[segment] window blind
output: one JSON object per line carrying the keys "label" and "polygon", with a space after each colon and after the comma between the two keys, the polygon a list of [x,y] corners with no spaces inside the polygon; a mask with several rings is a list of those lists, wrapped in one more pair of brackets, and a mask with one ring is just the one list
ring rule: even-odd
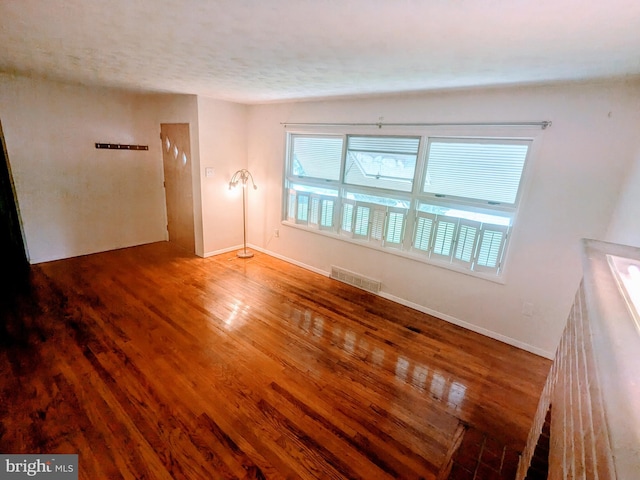
{"label": "window blind", "polygon": [[433,255],[446,258],[450,258],[451,256],[453,245],[457,228],[458,219],[438,218],[436,222],[435,238],[433,248]]}
{"label": "window blind", "polygon": [[495,225],[483,225],[481,230],[476,265],[476,271],[482,271],[493,272],[497,273],[501,268],[501,263],[505,245],[505,240],[507,235],[508,227]]}
{"label": "window blind", "polygon": [[415,235],[413,248],[424,252],[428,252],[430,247],[430,240],[431,238],[434,220],[434,216],[420,212],[417,215],[415,225]]}
{"label": "window blind", "polygon": [[374,209],[373,216],[371,231],[371,238],[379,242],[382,241],[384,224],[386,216],[386,209],[378,207]]}
{"label": "window blind", "polygon": [[319,136],[300,136],[296,135],[291,137],[292,141],[291,151],[292,161],[290,165],[292,175],[302,177],[308,177],[336,181],[340,179],[340,173],[342,157],[343,143],[343,137]]}
{"label": "window blind", "polygon": [[298,193],[297,196],[296,222],[305,224],[308,222],[309,204],[309,194],[304,194]]}
{"label": "window blind", "polygon": [[332,228],[333,224],[334,208],[335,200],[330,198],[326,198],[321,200],[321,208],[320,227],[324,229],[325,228]]}
{"label": "window blind", "polygon": [[429,145],[426,174],[423,191],[437,195],[452,196],[497,203],[514,204],[516,201],[521,178],[529,146],[529,142],[508,142],[502,143],[455,140],[432,140]]}
{"label": "window blind", "polygon": [[356,209],[355,218],[355,223],[353,232],[354,236],[364,238],[368,238],[369,232],[369,225],[370,207],[363,205],[357,205]]}
{"label": "window blind", "polygon": [[405,213],[401,211],[398,211],[390,208],[387,215],[387,226],[385,238],[385,244],[390,245],[400,245],[403,240],[403,236]]}

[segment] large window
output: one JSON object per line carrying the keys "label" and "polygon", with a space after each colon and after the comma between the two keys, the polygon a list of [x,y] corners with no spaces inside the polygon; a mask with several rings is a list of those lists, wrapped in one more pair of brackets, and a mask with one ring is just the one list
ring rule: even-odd
{"label": "large window", "polygon": [[523,174],[531,145],[532,139],[443,137],[388,135],[308,134],[289,133],[285,182],[285,221],[375,248],[388,249],[398,254],[486,276],[499,276],[504,268],[504,258],[519,201]]}

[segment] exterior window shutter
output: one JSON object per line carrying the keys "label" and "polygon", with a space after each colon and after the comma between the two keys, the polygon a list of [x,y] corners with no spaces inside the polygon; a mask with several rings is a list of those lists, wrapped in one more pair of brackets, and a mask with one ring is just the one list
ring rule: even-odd
{"label": "exterior window shutter", "polygon": [[297,195],[296,223],[301,224],[308,224],[309,210],[309,194],[300,192],[298,192]]}
{"label": "exterior window shutter", "polygon": [[477,256],[474,270],[480,272],[498,273],[501,268],[501,264],[508,231],[508,227],[488,224],[483,224],[481,229]]}
{"label": "exterior window shutter", "polygon": [[432,252],[432,257],[437,259],[446,260],[450,260],[452,256],[454,248],[454,241],[456,237],[459,218],[447,217],[438,216],[435,227],[435,235]]}
{"label": "exterior window shutter", "polygon": [[371,209],[368,205],[356,204],[355,215],[353,235],[354,238],[367,239],[369,238],[369,226]]}
{"label": "exterior window shutter", "polygon": [[475,252],[481,226],[480,222],[461,219],[459,223],[456,244],[453,258],[453,262],[464,265],[468,268],[470,268],[475,257]]}
{"label": "exterior window shutter", "polygon": [[404,232],[406,213],[404,209],[389,207],[388,210],[384,245],[389,246],[400,247],[403,243]]}
{"label": "exterior window shutter", "polygon": [[415,223],[413,245],[413,250],[424,253],[428,253],[430,249],[436,216],[435,215],[422,212],[418,212],[416,218]]}
{"label": "exterior window shutter", "polygon": [[320,199],[320,214],[319,227],[320,229],[333,230],[334,226],[334,213],[335,199],[330,197],[325,197]]}
{"label": "exterior window shutter", "polygon": [[343,200],[342,203],[341,233],[351,236],[353,229],[353,219],[355,207],[355,202],[348,200]]}

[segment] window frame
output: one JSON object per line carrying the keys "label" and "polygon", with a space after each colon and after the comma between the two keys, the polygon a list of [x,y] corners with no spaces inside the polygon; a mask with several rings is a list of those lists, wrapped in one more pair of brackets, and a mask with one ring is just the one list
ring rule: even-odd
{"label": "window frame", "polygon": [[[396,194],[410,194],[416,189],[416,180],[420,178],[416,175],[420,162],[420,157],[422,145],[422,137],[419,135],[379,135],[368,134],[366,135],[349,133],[345,135],[342,174],[339,180],[350,188],[358,188],[373,189],[392,192]],[[347,180],[347,168],[349,160],[349,152],[356,152],[362,153],[367,152],[374,153],[374,150],[362,150],[354,148],[350,148],[350,141],[351,137],[359,139],[384,137],[387,138],[393,138],[397,140],[417,140],[418,143],[415,154],[416,158],[414,170],[409,189],[389,188],[372,186]],[[396,151],[394,152],[378,150],[377,153],[386,153],[392,155],[411,155],[410,153]],[[385,176],[380,176],[384,181],[393,182],[394,178],[388,178]],[[400,182],[402,181],[399,177],[396,181]],[[371,174],[362,174],[366,177]]]}
{"label": "window frame", "polygon": [[[503,284],[505,280],[505,267],[513,230],[529,180],[531,167],[541,132],[532,128],[520,129],[493,127],[470,131],[469,127],[442,130],[423,127],[416,129],[404,128],[400,131],[365,133],[362,128],[339,127],[305,128],[305,131],[285,129],[284,191],[289,193],[289,184],[300,184],[310,189],[330,189],[337,192],[337,196],[333,198],[333,224],[331,228],[293,222],[288,213],[289,198],[283,200],[283,223],[287,225],[396,255]],[[433,140],[444,141],[478,142],[493,144],[508,143],[527,144],[527,150],[514,204],[495,203],[474,199],[423,192],[428,165],[428,148]],[[393,190],[345,183],[345,167],[347,160],[347,149],[350,136],[395,137],[420,137],[411,192]],[[342,154],[339,180],[325,180],[290,175],[291,138],[297,135],[342,137]],[[454,212],[458,210],[466,214],[462,217],[451,216],[449,221],[456,224],[449,256],[434,254],[434,241],[438,218],[447,216],[432,214],[419,210],[421,204],[433,206]],[[470,223],[477,226],[470,260],[464,261],[455,258],[461,221],[464,226]],[[400,243],[386,242],[390,209],[399,205],[408,205],[404,212],[402,229],[403,233]],[[421,216],[432,219],[431,233],[426,251],[415,247],[416,233]],[[365,235],[355,235],[356,205],[365,205],[369,207],[369,224]],[[500,237],[499,248],[485,253],[483,260],[490,260],[488,265],[478,265],[481,244],[491,232],[493,238]],[[381,239],[374,237],[372,221],[375,213],[385,209],[385,216]],[[467,215],[474,216],[492,215],[502,217],[506,225],[465,219]],[[353,199],[359,195],[369,195],[396,202],[394,206]],[[352,209],[349,228],[343,228],[345,208]],[[309,206],[312,202],[312,196],[323,196],[309,193]],[[490,265],[496,256],[495,266]],[[308,220],[312,217],[309,211]]]}

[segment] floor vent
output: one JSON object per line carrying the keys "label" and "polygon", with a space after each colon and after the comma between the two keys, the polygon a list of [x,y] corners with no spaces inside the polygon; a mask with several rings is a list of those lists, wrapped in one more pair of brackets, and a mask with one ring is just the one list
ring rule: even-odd
{"label": "floor vent", "polygon": [[378,293],[381,288],[381,282],[358,274],[332,265],[330,277],[332,278],[373,293]]}

